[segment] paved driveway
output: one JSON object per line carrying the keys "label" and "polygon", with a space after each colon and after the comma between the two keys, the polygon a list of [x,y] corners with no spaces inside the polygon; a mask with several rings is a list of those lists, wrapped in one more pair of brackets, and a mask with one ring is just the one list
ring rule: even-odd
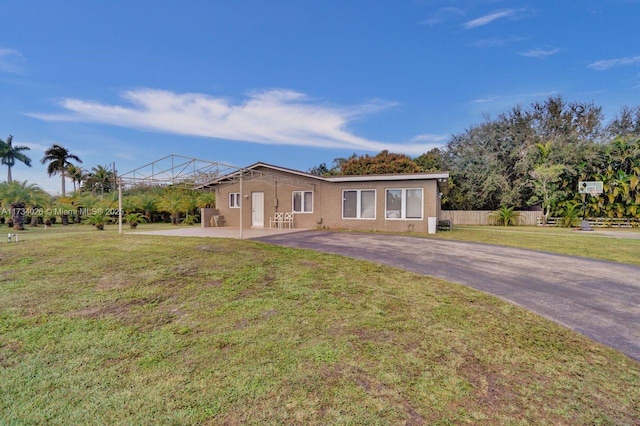
{"label": "paved driveway", "polygon": [[256,238],[256,240],[279,245],[317,250],[385,264],[422,274],[438,277],[472,287],[515,303],[577,331],[597,341],[617,349],[640,361],[640,267],[521,249],[473,243],[378,234],[309,231],[282,235],[274,235]]}

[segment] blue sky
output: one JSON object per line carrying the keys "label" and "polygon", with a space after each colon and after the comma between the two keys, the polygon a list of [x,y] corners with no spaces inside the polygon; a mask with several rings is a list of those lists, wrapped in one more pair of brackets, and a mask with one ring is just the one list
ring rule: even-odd
{"label": "blue sky", "polygon": [[448,137],[482,121],[485,114],[496,115],[516,105],[528,106],[551,95],[601,106],[609,119],[624,105],[640,105],[640,1],[628,0],[539,0],[535,1],[465,0],[328,0],[122,1],[2,1],[0,35],[0,138],[14,134],[14,144],[30,146],[31,169],[19,163],[13,170],[14,179],[36,183],[52,193],[60,192],[60,177],[49,178],[40,162],[45,149],[57,142],[81,158],[85,169],[114,162],[120,172],[126,172],[172,153],[241,166],[261,161],[305,171],[317,164],[355,153],[372,155],[383,149],[415,155],[446,143]]}

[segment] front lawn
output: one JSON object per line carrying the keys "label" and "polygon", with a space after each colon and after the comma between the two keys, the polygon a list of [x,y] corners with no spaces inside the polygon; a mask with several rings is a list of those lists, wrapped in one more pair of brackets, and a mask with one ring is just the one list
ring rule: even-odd
{"label": "front lawn", "polygon": [[382,266],[331,255],[234,240],[117,235],[114,230],[99,232],[88,226],[73,225],[74,233],[37,238],[43,231],[32,232],[17,244],[0,244],[0,424],[391,424],[637,424],[640,418],[640,362],[506,302],[459,285]]}

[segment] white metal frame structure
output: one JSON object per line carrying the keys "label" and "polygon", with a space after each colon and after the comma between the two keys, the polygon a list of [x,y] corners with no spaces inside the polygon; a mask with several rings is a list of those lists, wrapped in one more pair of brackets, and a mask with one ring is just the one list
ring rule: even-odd
{"label": "white metal frame structure", "polygon": [[[122,187],[159,186],[179,187],[189,189],[204,189],[206,184],[216,179],[240,171],[240,180],[242,180],[242,168],[226,164],[172,154],[125,173],[117,176],[118,189],[119,233],[122,234]],[[240,230],[240,238],[243,238],[241,223]],[[240,216],[242,219],[242,202],[240,208]],[[242,183],[239,189],[242,193]]]}

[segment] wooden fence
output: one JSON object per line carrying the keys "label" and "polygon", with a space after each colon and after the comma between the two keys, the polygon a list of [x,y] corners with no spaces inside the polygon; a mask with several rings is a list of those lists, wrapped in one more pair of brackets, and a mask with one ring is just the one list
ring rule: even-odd
{"label": "wooden fence", "polygon": [[[489,217],[492,211],[480,210],[467,211],[451,210],[441,210],[440,220],[450,220],[454,226],[457,225],[490,225],[494,224]],[[542,211],[519,211],[521,225],[534,226],[538,224],[542,216]]]}
{"label": "wooden fence", "polygon": [[[602,228],[636,228],[640,227],[640,219],[636,218],[587,218],[587,222],[593,227]],[[547,226],[559,226],[562,222],[562,218],[556,217],[550,217],[547,221]],[[540,217],[538,225],[542,225],[542,217]],[[575,225],[580,226],[577,222]]]}

